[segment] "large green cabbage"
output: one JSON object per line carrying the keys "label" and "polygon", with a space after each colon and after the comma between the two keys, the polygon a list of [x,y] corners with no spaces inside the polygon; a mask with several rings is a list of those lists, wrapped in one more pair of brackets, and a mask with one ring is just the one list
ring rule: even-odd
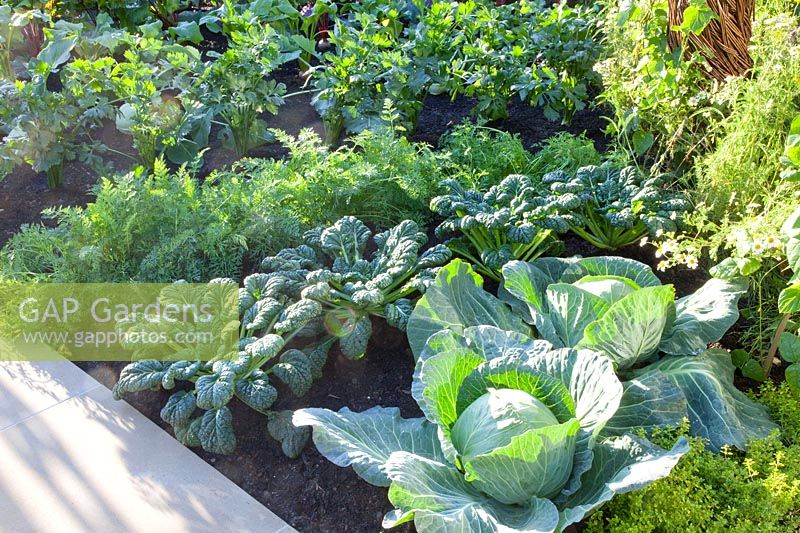
{"label": "large green cabbage", "polygon": [[737,302],[748,286],[745,281],[712,279],[694,293],[676,300],[673,287],[661,283],[648,266],[633,260],[617,257],[595,257],[580,259],[541,258],[531,262],[511,261],[503,267],[503,282],[497,298],[482,289],[482,280],[466,263],[456,260],[445,267],[415,308],[408,322],[408,336],[414,354],[419,357],[430,336],[441,330],[460,333],[470,326],[488,325],[544,339],[557,347],[590,349],[608,357],[623,380],[625,388],[619,420],[611,420],[609,428],[637,426],[646,428],[677,425],[684,418],[690,419],[692,433],[708,440],[710,449],[718,450],[727,445],[745,448],[749,440],[766,436],[777,429],[763,408],[733,386],[734,367],[727,352],[708,349],[709,344],[717,342],[739,317]]}
{"label": "large green cabbage", "polygon": [[605,436],[602,429],[618,413],[625,389],[615,374],[611,361],[595,351],[553,347],[550,343],[488,326],[465,328],[460,334],[445,329],[431,336],[417,362],[411,391],[426,418],[404,420],[396,408],[375,407],[359,414],[345,408],[337,413],[324,409],[301,409],[292,418],[297,426],[313,426],[313,439],[320,453],[339,466],[352,466],[361,477],[378,486],[390,486],[389,497],[396,508],[383,519],[385,528],[413,520],[418,531],[491,532],[554,532],[578,521],[618,493],[634,490],[667,475],[689,446],[681,438],[669,452],[630,434]]}

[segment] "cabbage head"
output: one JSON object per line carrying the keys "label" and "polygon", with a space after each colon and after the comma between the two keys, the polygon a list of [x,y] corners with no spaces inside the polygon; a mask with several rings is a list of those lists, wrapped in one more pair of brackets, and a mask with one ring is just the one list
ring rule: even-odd
{"label": "cabbage head", "polygon": [[734,366],[727,350],[710,349],[739,318],[738,299],[748,289],[745,279],[711,279],[695,292],[676,299],[673,285],[664,285],[647,265],[622,257],[560,258],[546,257],[529,262],[511,261],[502,268],[503,278],[497,297],[482,289],[483,279],[466,263],[457,259],[445,266],[417,304],[406,328],[412,350],[418,358],[433,334],[446,329],[459,334],[469,327],[487,325],[548,341],[553,347],[592,350],[609,359],[623,383],[624,393],[620,411],[606,427],[606,433],[626,433],[632,426],[646,429],[673,427],[688,419],[691,433],[706,440],[709,448],[718,451],[727,445],[745,449],[751,439],[766,437],[779,428],[771,421],[765,408],[734,387]]}
{"label": "cabbage head", "polygon": [[620,408],[624,390],[610,359],[592,350],[553,347],[552,343],[490,326],[476,326],[459,333],[444,329],[430,337],[417,362],[411,391],[425,417],[404,419],[397,408],[374,407],[358,414],[349,410],[304,409],[294,412],[295,426],[312,426],[315,445],[324,456],[339,466],[351,466],[365,480],[377,486],[389,486],[389,498],[396,509],[385,516],[383,526],[389,528],[412,520],[419,532],[560,532],[612,498],[615,494],[635,490],[667,475],[689,447],[683,437],[669,450],[664,450],[645,439],[620,430],[610,437],[602,431]]}

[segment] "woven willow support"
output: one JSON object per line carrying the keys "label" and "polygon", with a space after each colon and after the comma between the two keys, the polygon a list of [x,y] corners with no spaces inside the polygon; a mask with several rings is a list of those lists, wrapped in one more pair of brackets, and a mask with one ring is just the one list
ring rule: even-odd
{"label": "woven willow support", "polygon": [[[738,76],[747,74],[752,67],[753,63],[748,51],[752,30],[752,22],[754,14],[754,0],[707,0],[708,5],[718,16],[720,20],[712,20],[700,35],[689,35],[686,52],[699,51],[705,55],[711,68],[709,75],[715,79],[722,80],[729,76]],[[684,10],[689,4],[689,0],[668,0],[670,28],[682,24]],[[668,37],[669,46],[673,49],[681,45],[681,35],[671,30]]]}

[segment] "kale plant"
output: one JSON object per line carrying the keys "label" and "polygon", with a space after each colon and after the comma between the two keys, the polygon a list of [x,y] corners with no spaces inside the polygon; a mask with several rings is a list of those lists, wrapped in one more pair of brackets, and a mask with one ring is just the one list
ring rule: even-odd
{"label": "kale plant", "polygon": [[408,336],[414,354],[419,357],[430,337],[445,328],[458,333],[469,327],[487,325],[541,338],[559,348],[585,349],[601,353],[612,362],[625,387],[620,415],[606,425],[606,432],[625,432],[623,427],[672,427],[689,418],[692,433],[707,440],[709,447],[717,451],[728,445],[745,449],[751,439],[767,437],[776,427],[763,407],[733,386],[734,367],[729,352],[707,347],[718,341],[739,317],[737,302],[748,286],[744,280],[711,280],[696,292],[676,300],[673,285],[663,285],[647,265],[616,256],[578,259],[540,258],[532,262],[513,261],[504,266],[499,300],[481,288],[483,280],[466,264],[458,260],[445,267],[417,305],[408,323]]}
{"label": "kale plant", "polygon": [[416,292],[422,293],[433,280],[440,266],[450,259],[450,250],[444,245],[434,246],[420,255],[419,251],[428,239],[415,222],[407,220],[388,230],[373,237],[376,249],[370,260],[364,259],[364,252],[372,234],[365,224],[353,217],[344,217],[331,227],[309,231],[304,236],[305,244],[264,259],[261,268],[300,282],[293,286],[293,297],[314,301],[326,309],[325,323],[329,332],[338,337],[341,353],[350,358],[359,358],[363,355],[372,332],[370,315],[382,317],[392,326],[404,330],[413,305],[407,297]]}
{"label": "kale plant", "polygon": [[440,184],[449,193],[435,198],[430,203],[432,211],[447,219],[436,228],[436,235],[440,238],[453,233],[462,233],[463,237],[449,240],[447,244],[455,253],[472,261],[479,271],[496,280],[500,280],[500,270],[505,263],[514,259],[529,260],[555,249],[560,244],[555,234],[568,231],[572,217],[560,214],[575,204],[577,199],[556,197],[548,198],[542,196],[527,177],[520,175],[511,175],[485,193],[466,189],[457,181],[449,178]]}
{"label": "kale plant", "polygon": [[655,236],[677,231],[683,214],[689,209],[690,204],[681,194],[669,191],[670,180],[668,175],[644,176],[636,167],[630,166],[620,169],[609,163],[598,166],[589,166],[578,169],[574,176],[562,171],[549,172],[542,178],[543,183],[549,185],[554,197],[568,199],[571,210],[570,229],[586,241],[601,249],[614,250],[632,244],[648,234]]}
{"label": "kale plant", "polygon": [[560,532],[618,494],[636,490],[668,475],[689,446],[683,436],[667,451],[625,429],[621,434],[605,434],[604,427],[625,416],[625,393],[611,362],[601,354],[590,350],[556,349],[550,343],[489,326],[478,326],[457,333],[445,330],[431,336],[417,361],[411,391],[425,418],[402,419],[398,408],[374,407],[358,414],[345,407],[337,413],[324,409],[303,409],[294,413],[293,422],[301,427],[312,426],[314,442],[321,454],[339,466],[352,466],[358,475],[373,485],[389,486],[388,497],[396,509],[386,515],[382,525],[387,528],[413,521],[419,533],[467,531],[479,532]]}

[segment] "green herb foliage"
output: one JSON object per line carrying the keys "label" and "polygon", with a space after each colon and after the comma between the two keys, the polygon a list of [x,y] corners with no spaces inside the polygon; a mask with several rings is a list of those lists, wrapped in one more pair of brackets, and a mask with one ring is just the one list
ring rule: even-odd
{"label": "green herb foliage", "polygon": [[227,145],[233,148],[239,157],[245,156],[250,149],[274,137],[268,134],[266,124],[260,117],[261,113],[268,112],[274,115],[282,104],[286,89],[284,85],[268,78],[274,69],[283,62],[293,59],[297,55],[283,55],[277,39],[277,33],[268,26],[251,25],[246,32],[234,31],[229,38],[229,47],[222,55],[214,54],[190,91],[199,105],[209,106],[213,114],[221,116],[226,127],[224,134]]}
{"label": "green herb foliage", "polygon": [[452,177],[467,187],[482,190],[498,184],[507,176],[513,174],[527,175],[533,157],[524,147],[519,136],[477,124],[466,123],[456,127],[440,138],[439,144],[441,149],[447,153],[453,168]]}
{"label": "green herb foliage", "polygon": [[178,280],[201,281],[220,276],[240,276],[243,264],[259,261],[266,255],[294,242],[300,237],[299,221],[259,196],[257,184],[232,176],[211,175],[202,186],[184,169],[173,175],[158,162],[154,172],[139,170],[111,179],[103,179],[92,189],[97,199],[85,208],[72,207],[53,210],[46,213],[57,222],[53,229],[38,225],[27,227],[11,238],[0,256],[0,276],[18,279],[45,279],[62,282],[104,282],[132,280],[158,282]]}
{"label": "green herb foliage", "polygon": [[[800,528],[800,447],[800,414],[798,398],[785,384],[778,388],[770,383],[763,386],[758,397],[770,410],[773,417],[782,425],[783,435],[790,442],[784,443],[774,437],[753,441],[747,452],[739,453],[729,450],[718,456],[705,450],[701,439],[690,439],[692,449],[682,459],[668,478],[656,482],[639,492],[627,494],[613,500],[589,519],[587,531],[617,533],[627,532],[648,533],[673,531],[702,532],[777,532],[795,531]],[[654,440],[659,443],[668,442],[674,438],[674,432],[657,434]]]}
{"label": "green herb foliage", "polygon": [[427,208],[430,198],[435,195],[436,185],[441,179],[442,157],[423,144],[417,144],[395,136],[391,131],[365,132],[351,139],[348,144],[336,150],[328,149],[312,130],[303,130],[296,138],[276,131],[277,138],[291,153],[283,160],[242,160],[234,166],[232,173],[246,176],[261,186],[259,194],[288,209],[308,225],[329,224],[349,214],[381,228],[389,227],[405,219],[412,219],[422,224],[431,218]]}

